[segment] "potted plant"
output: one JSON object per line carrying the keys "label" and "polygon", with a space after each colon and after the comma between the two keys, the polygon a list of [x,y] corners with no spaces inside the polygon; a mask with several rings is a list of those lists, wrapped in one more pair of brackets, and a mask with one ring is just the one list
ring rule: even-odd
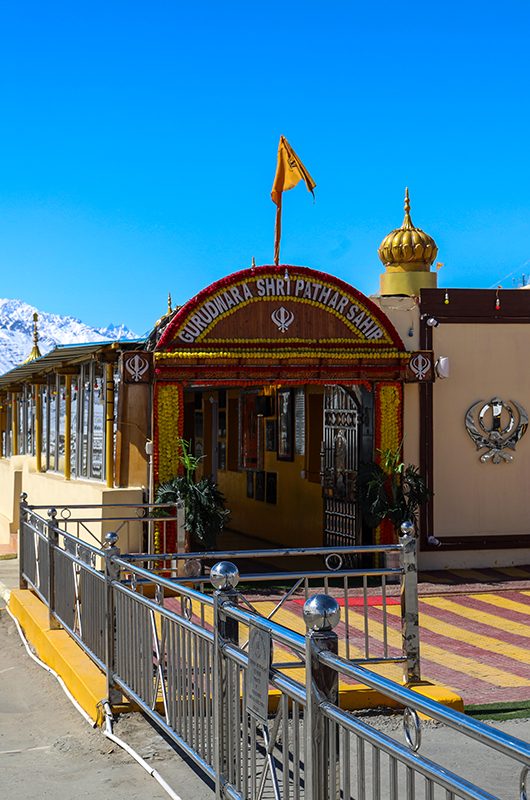
{"label": "potted plant", "polygon": [[[184,504],[185,552],[191,552],[193,547],[208,550],[215,546],[217,537],[221,532],[230,513],[225,507],[225,497],[210,477],[204,477],[196,482],[195,473],[202,459],[191,455],[189,443],[181,439],[179,460],[184,472],[158,487],[155,498],[157,504],[176,504],[181,500]],[[164,517],[165,513],[161,508],[159,515]]]}
{"label": "potted plant", "polygon": [[407,465],[402,461],[402,446],[394,450],[388,449],[379,451],[381,455],[380,463],[370,462],[361,466],[357,480],[359,502],[364,520],[372,528],[377,527],[385,518],[391,522],[397,538],[399,536],[401,524],[406,521],[412,521],[415,531],[418,511],[432,495],[424,477],[419,473],[419,468],[411,464]]}

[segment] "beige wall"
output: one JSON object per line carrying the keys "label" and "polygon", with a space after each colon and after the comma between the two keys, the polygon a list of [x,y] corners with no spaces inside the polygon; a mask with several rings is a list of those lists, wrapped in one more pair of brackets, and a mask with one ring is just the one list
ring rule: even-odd
{"label": "beige wall", "polygon": [[[125,489],[108,489],[104,482],[81,480],[65,481],[63,476],[52,472],[40,473],[35,472],[35,458],[28,456],[19,456],[9,459],[0,459],[0,543],[9,541],[9,533],[18,530],[18,507],[21,491],[26,492],[28,496],[27,501],[31,506],[43,506],[42,515],[46,516],[48,507],[56,506],[94,504],[108,506],[109,503],[142,503],[143,493],[142,488],[136,487]],[[102,543],[106,533],[117,529],[117,523],[107,519],[124,513],[120,510],[107,507],[103,509],[94,509],[85,515],[94,518],[95,522],[87,522],[86,526]],[[119,545],[123,551],[137,552],[141,549],[142,535],[142,524],[135,520],[122,526],[119,532]],[[82,526],[70,524],[67,530],[92,544],[98,544]],[[72,510],[72,516],[80,516],[78,511]],[[135,516],[134,511],[126,515]]]}
{"label": "beige wall", "polygon": [[19,517],[19,501],[22,488],[22,475],[23,463],[26,457],[18,456],[9,460],[5,459],[0,459],[0,544],[10,544],[10,536],[18,531]]}
{"label": "beige wall", "polygon": [[[464,420],[468,407],[480,400],[487,402],[496,395],[505,400],[515,400],[530,411],[530,370],[526,369],[530,340],[530,326],[514,324],[442,324],[433,330],[433,344],[436,358],[442,355],[450,358],[450,378],[436,381],[434,388],[434,478],[435,500],[434,535],[446,538],[451,536],[506,535],[521,535],[522,544],[529,543],[530,432],[517,444],[512,463],[481,463],[480,454],[466,431]],[[530,561],[530,550],[443,553],[443,549],[436,553],[423,555],[422,566],[445,566],[523,563]]]}
{"label": "beige wall", "polygon": [[409,297],[392,296],[388,297],[371,296],[370,300],[383,311],[392,323],[403,342],[406,350],[415,350],[419,349],[419,308],[415,298]]}
{"label": "beige wall", "polygon": [[301,547],[322,546],[322,522],[323,508],[320,484],[310,482],[302,477],[305,466],[305,456],[296,456],[292,462],[277,461],[274,453],[265,453],[265,471],[277,472],[277,505],[246,498],[246,472],[218,472],[218,483],[227,499],[231,514],[229,524],[230,528],[268,541],[290,547]]}

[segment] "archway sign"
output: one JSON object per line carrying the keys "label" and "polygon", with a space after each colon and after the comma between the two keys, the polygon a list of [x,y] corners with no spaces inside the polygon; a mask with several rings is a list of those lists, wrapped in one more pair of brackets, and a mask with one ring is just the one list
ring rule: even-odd
{"label": "archway sign", "polygon": [[233,274],[208,287],[182,307],[174,316],[161,337],[156,349],[157,376],[170,378],[166,371],[177,372],[182,380],[208,378],[209,382],[222,379],[251,380],[265,374],[271,379],[295,379],[298,371],[300,379],[323,381],[346,379],[403,379],[410,356],[391,322],[373,302],[349,285],[330,275],[306,268],[282,265],[256,267]]}

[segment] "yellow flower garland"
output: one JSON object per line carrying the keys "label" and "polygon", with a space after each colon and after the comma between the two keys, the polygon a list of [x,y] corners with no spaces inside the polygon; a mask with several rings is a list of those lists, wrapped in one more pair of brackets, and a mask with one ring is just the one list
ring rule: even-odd
{"label": "yellow flower garland", "polygon": [[[398,358],[405,361],[410,359],[410,353],[401,353],[396,350],[312,350],[280,349],[272,351],[267,351],[256,348],[251,350],[239,350],[223,351],[217,350],[213,351],[179,350],[168,353],[164,352],[155,353],[155,358],[157,362],[169,361],[173,359],[234,359],[245,358],[290,359],[294,357],[306,359],[325,358],[348,360],[354,358],[377,359],[394,359]],[[230,340],[226,340],[226,344],[230,344]]]}
{"label": "yellow flower garland", "polygon": [[[402,385],[397,383],[378,383],[376,387],[375,408],[376,426],[376,459],[379,460],[381,453],[387,450],[397,450],[402,442]],[[392,543],[393,533],[389,531],[390,526],[388,520],[382,522],[375,531],[375,543]]]}
{"label": "yellow flower garland", "polygon": [[182,390],[180,384],[166,383],[160,383],[157,392],[157,406],[156,413],[158,433],[158,466],[157,483],[162,483],[177,475],[179,464],[179,447],[180,431],[182,427],[181,410],[181,396]]}

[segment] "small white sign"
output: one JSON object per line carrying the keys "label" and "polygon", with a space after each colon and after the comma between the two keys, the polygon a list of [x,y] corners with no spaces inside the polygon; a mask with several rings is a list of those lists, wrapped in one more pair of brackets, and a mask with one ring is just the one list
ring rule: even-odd
{"label": "small white sign", "polygon": [[271,640],[270,633],[252,625],[250,633],[248,653],[249,661],[247,676],[247,685],[246,708],[248,714],[266,724],[268,717],[268,699],[269,675],[271,660]]}

